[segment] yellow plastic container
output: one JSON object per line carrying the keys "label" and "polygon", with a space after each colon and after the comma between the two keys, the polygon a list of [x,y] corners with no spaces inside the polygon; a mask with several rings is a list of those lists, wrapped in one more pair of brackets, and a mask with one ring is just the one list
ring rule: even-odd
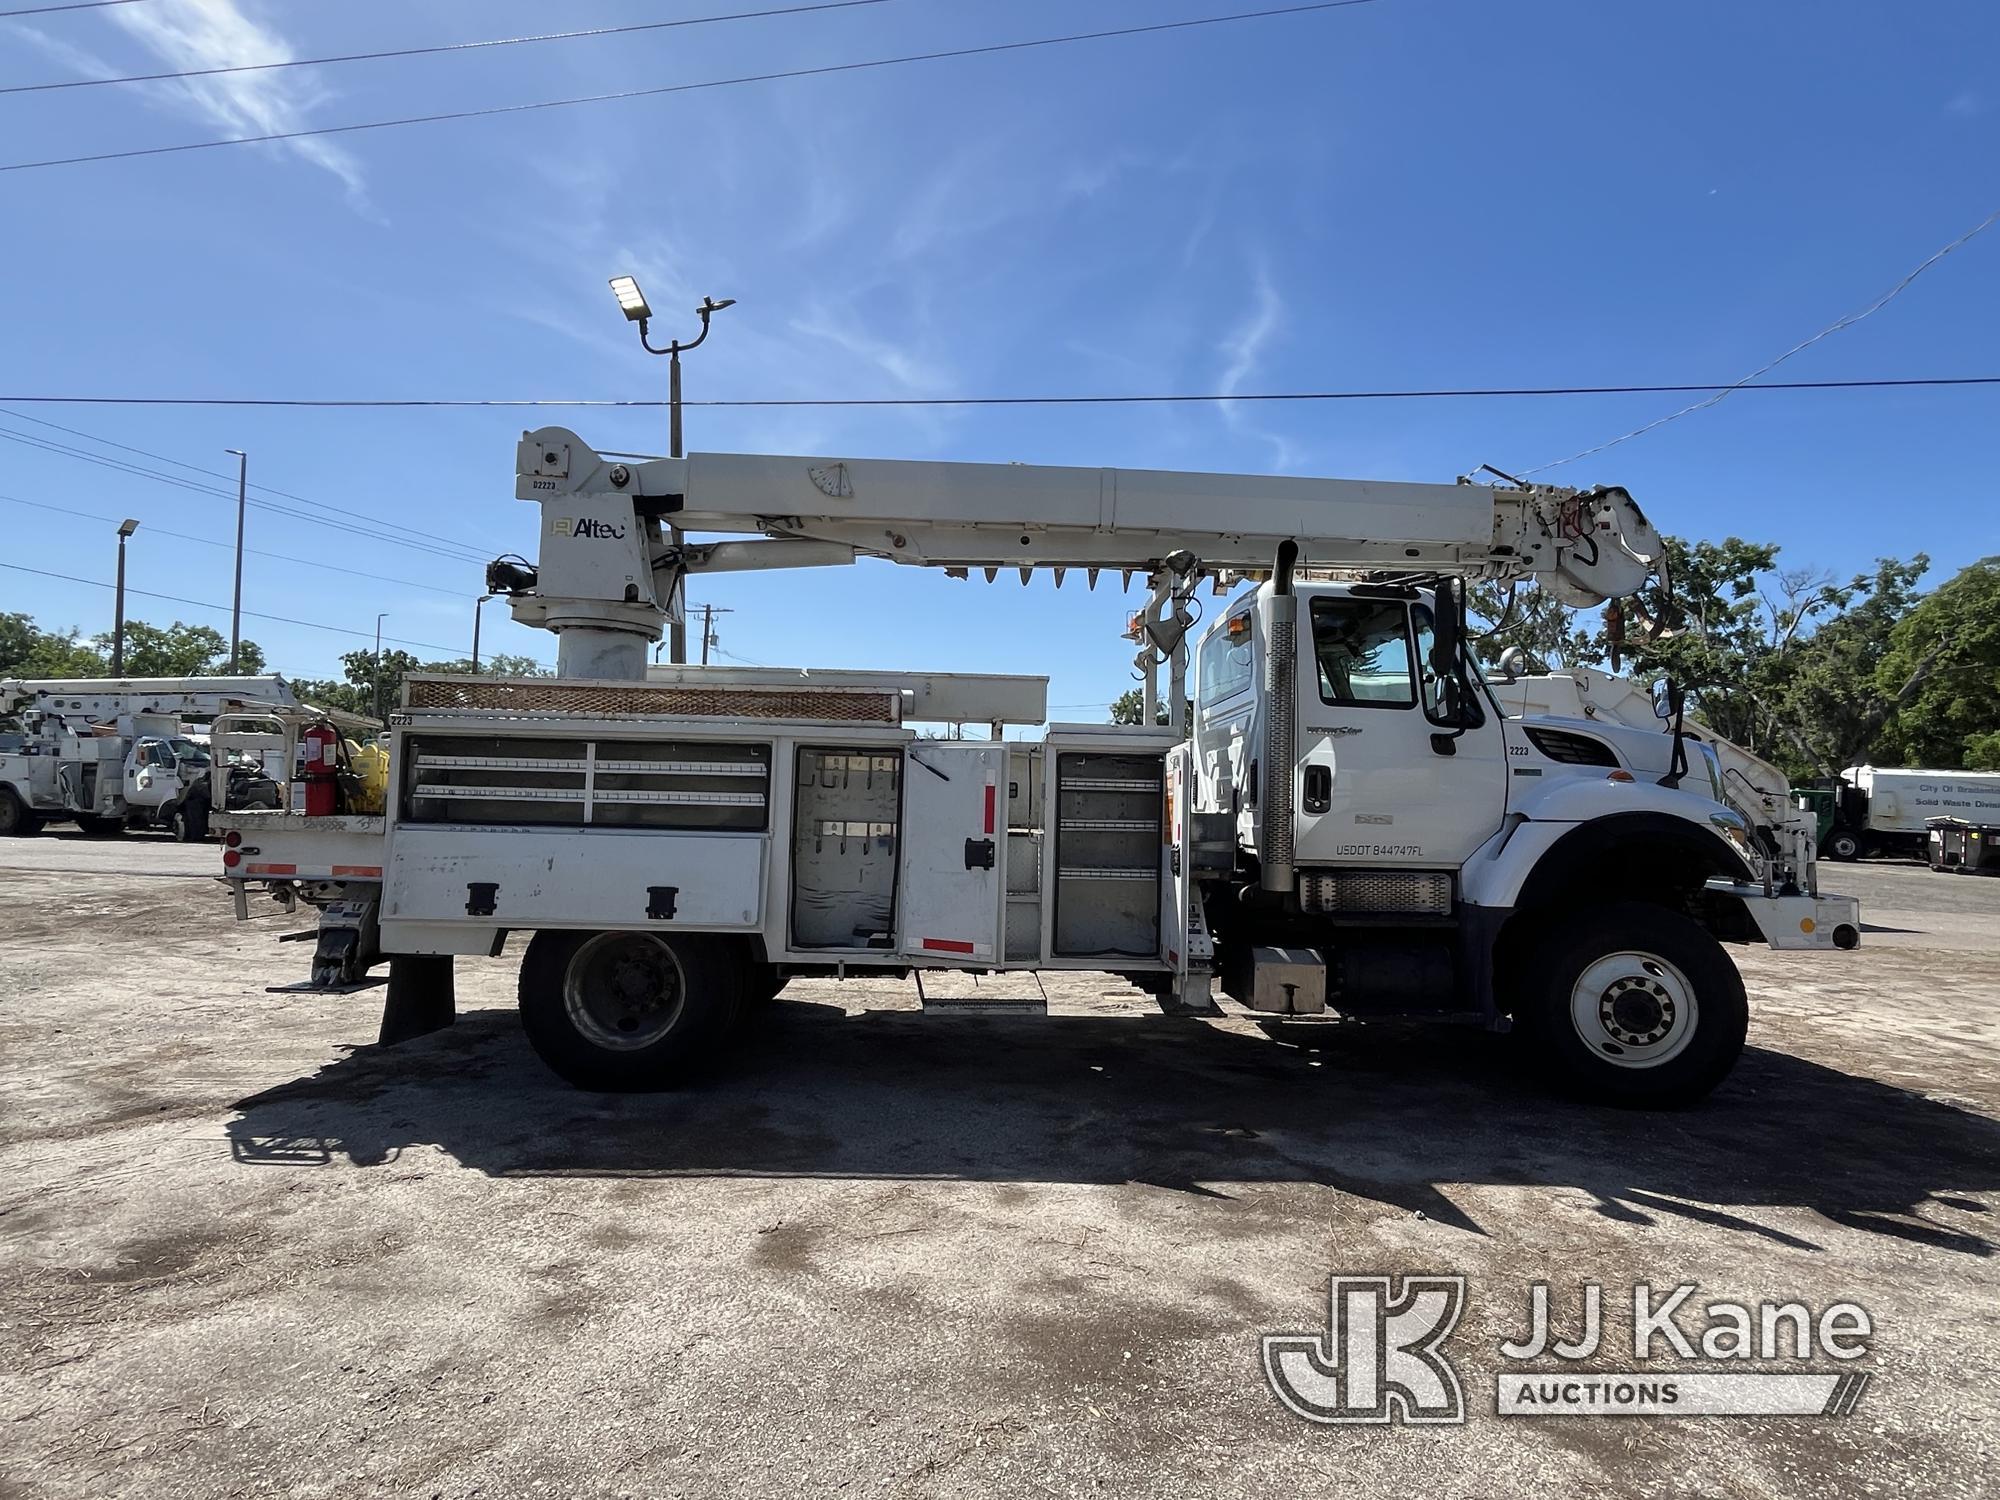
{"label": "yellow plastic container", "polygon": [[350,764],[360,784],[358,795],[354,799],[354,812],[379,815],[385,811],[389,780],[389,756],[386,748],[378,744],[371,745],[352,751],[349,758]]}

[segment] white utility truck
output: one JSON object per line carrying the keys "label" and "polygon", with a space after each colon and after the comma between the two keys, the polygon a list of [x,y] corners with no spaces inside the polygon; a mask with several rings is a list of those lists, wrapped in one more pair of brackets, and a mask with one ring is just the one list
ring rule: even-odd
{"label": "white utility truck", "polygon": [[[382,815],[218,814],[240,915],[253,888],[321,909],[310,989],[352,990],[387,959],[386,1041],[450,1023],[452,955],[498,955],[508,935],[530,933],[519,984],[527,1037],[558,1074],[585,1088],[654,1088],[705,1063],[748,1007],[796,976],[915,971],[927,1012],[1045,1007],[1038,999],[947,999],[934,971],[1114,970],[1153,990],[1168,1011],[1209,1014],[1215,987],[1256,1012],[1293,1019],[1420,1012],[1522,1033],[1560,1084],[1617,1103],[1696,1099],[1727,1074],[1745,1039],[1746,993],[1723,942],[1828,950],[1859,931],[1855,902],[1817,894],[1789,849],[1768,847],[1724,797],[1717,760],[1681,733],[1508,718],[1469,658],[1462,627],[1465,579],[1535,577],[1579,605],[1631,593],[1649,577],[1661,540],[1626,493],[1022,466],[713,454],[645,461],[599,455],[568,429],[543,428],[520,443],[516,496],[541,505],[539,564],[501,560],[488,573],[519,619],[559,634],[557,679],[413,676],[392,719],[391,789]],[[1149,597],[1130,625],[1145,686],[1141,726],[1051,725],[1039,742],[1003,741],[1001,727],[1045,718],[1045,679],[674,668],[649,680],[645,660],[687,573],[854,562],[860,556],[943,569],[1141,575]],[[1245,582],[1192,648],[1199,583]],[[918,738],[916,718],[991,723],[992,740]],[[1193,724],[1180,722],[1192,663]],[[238,721],[215,723],[219,754]]]}
{"label": "white utility truck", "polygon": [[47,822],[71,821],[87,833],[117,833],[129,827],[161,827],[183,842],[207,838],[211,806],[236,805],[274,791],[277,778],[252,777],[224,762],[220,777],[212,777],[210,750],[182,732],[183,717],[207,717],[256,705],[296,712],[306,708],[280,675],[229,677],[0,680],[0,716],[20,723],[19,748],[0,752],[0,835],[33,835]]}

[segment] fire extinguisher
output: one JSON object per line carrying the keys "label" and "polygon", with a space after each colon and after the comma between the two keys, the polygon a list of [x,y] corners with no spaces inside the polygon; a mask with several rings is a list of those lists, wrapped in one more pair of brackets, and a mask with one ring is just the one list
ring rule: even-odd
{"label": "fire extinguisher", "polygon": [[336,811],[338,733],[331,724],[315,722],[302,732],[303,762],[302,773],[305,783],[305,815],[310,816],[332,816]]}

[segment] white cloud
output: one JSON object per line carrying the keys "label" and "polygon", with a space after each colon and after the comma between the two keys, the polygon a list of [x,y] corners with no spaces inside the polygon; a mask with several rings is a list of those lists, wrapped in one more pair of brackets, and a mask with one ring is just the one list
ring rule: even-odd
{"label": "white cloud", "polygon": [[[234,0],[158,0],[151,5],[113,7],[109,18],[159,59],[178,70],[293,60],[298,54],[280,34],[248,16]],[[157,94],[225,130],[242,135],[281,134],[310,127],[310,113],[329,96],[306,75],[289,69],[182,80],[157,86]],[[360,164],[349,152],[319,137],[281,143],[278,147],[336,176],[357,199],[365,187]]]}
{"label": "white cloud", "polygon": [[[1272,281],[1266,259],[1260,254],[1252,257],[1251,307],[1236,331],[1219,345],[1226,363],[1217,383],[1222,394],[1236,394],[1255,371],[1268,348],[1280,333],[1285,306]],[[1232,430],[1270,445],[1273,451],[1272,465],[1277,471],[1290,468],[1296,453],[1286,438],[1250,424],[1236,402],[1223,402],[1221,408],[1225,420]]]}

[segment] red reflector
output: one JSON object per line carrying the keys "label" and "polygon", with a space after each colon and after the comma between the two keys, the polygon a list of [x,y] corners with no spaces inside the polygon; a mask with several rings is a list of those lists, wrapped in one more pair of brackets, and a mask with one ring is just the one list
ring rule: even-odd
{"label": "red reflector", "polygon": [[241,844],[242,838],[240,831],[231,830],[224,835],[223,842],[227,848],[235,848]]}
{"label": "red reflector", "polygon": [[223,853],[222,858],[225,867],[232,868],[239,864],[242,858],[241,854],[235,848],[226,848]]}

